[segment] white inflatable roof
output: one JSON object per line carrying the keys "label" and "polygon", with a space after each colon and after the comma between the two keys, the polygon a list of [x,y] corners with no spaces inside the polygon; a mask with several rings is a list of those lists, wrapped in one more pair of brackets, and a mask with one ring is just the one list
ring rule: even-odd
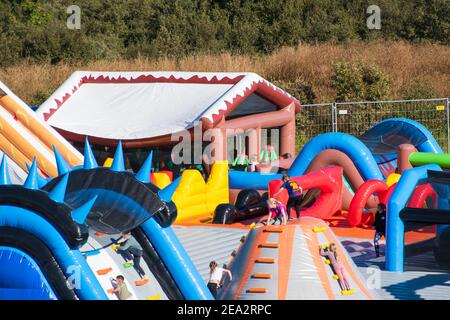
{"label": "white inflatable roof", "polygon": [[192,128],[201,118],[214,124],[224,114],[231,111],[252,93],[256,91],[280,106],[285,106],[293,102],[299,106],[299,101],[254,73],[201,73],[179,72],[87,72],[77,71],[37,110],[37,114],[54,127],[76,134],[108,139],[135,140],[161,136]]}

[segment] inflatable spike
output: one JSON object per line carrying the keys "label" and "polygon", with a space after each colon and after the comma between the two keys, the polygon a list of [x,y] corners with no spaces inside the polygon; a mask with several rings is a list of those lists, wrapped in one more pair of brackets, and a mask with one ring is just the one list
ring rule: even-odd
{"label": "inflatable spike", "polygon": [[3,154],[3,155],[0,167],[0,185],[7,185],[11,184],[11,182],[8,168],[7,163],[7,159],[5,154]]}
{"label": "inflatable spike", "polygon": [[89,144],[89,141],[87,137],[86,137],[85,141],[84,156],[84,166],[83,164],[84,169],[93,169],[98,167],[98,165],[93,153],[93,152]]}
{"label": "inflatable spike", "polygon": [[61,180],[55,185],[49,194],[49,197],[53,200],[60,203],[64,202],[64,199],[68,181],[69,175],[70,174],[65,174]]}
{"label": "inflatable spike", "polygon": [[135,177],[140,181],[144,183],[150,183],[150,176],[152,167],[153,151],[152,152],[151,150],[149,155],[142,166],[138,172]]}
{"label": "inflatable spike", "polygon": [[79,224],[83,224],[85,221],[89,213],[97,198],[97,196],[94,196],[94,197],[80,207],[72,211],[72,220]]}
{"label": "inflatable spike", "polygon": [[70,167],[67,163],[64,158],[60,153],[57,148],[53,145],[52,145],[56,161],[58,173],[58,175],[63,175],[68,172],[70,171]]}
{"label": "inflatable spike", "polygon": [[[51,179],[50,177],[48,180],[44,178],[38,173],[37,175],[38,183],[38,187],[41,188],[48,183],[49,179],[50,181]],[[29,172],[30,172],[31,166],[27,163],[26,162],[26,166]]]}
{"label": "inflatable spike", "polygon": [[24,184],[24,187],[30,189],[39,189],[38,177],[37,166],[37,161],[35,156],[32,164],[29,170],[29,173],[27,178]]}
{"label": "inflatable spike", "polygon": [[121,171],[125,171],[125,167],[123,151],[122,144],[120,140],[119,142],[115,153],[113,162],[110,168],[111,170],[120,172]]}

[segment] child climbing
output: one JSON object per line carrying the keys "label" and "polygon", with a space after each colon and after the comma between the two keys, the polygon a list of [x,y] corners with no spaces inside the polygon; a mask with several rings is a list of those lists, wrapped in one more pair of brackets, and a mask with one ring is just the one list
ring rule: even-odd
{"label": "child climbing", "polygon": [[275,224],[279,220],[279,224],[285,225],[287,221],[287,216],[286,207],[280,202],[273,198],[269,198],[267,202],[268,203],[269,213],[268,219],[267,221],[267,225]]}
{"label": "child climbing", "polygon": [[142,280],[149,281],[143,269],[140,265],[140,261],[143,254],[143,249],[137,241],[131,234],[131,232],[123,232],[121,237],[125,240],[117,243],[113,248],[123,257],[126,262],[123,264],[124,268],[133,267],[141,278]]}
{"label": "child climbing", "polygon": [[131,300],[132,298],[132,294],[130,293],[122,275],[117,275],[116,279],[112,278],[110,278],[110,280],[113,286],[113,289],[109,292],[117,295],[119,300]]}
{"label": "child climbing", "polygon": [[230,270],[223,268],[218,267],[218,265],[216,261],[211,261],[209,265],[210,271],[210,275],[209,280],[207,286],[210,291],[215,299],[217,299],[217,290],[222,280],[223,274],[226,273],[229,275],[231,282],[232,278],[232,274]]}
{"label": "child climbing", "polygon": [[287,204],[287,213],[290,220],[290,211],[292,207],[294,207],[297,215],[297,220],[300,216],[300,209],[301,203],[303,199],[302,188],[286,174],[282,178],[283,183],[280,188],[273,196],[274,198],[285,189],[288,191],[289,197]]}
{"label": "child climbing", "polygon": [[385,204],[381,203],[379,203],[377,209],[374,225],[375,229],[374,242],[374,246],[376,254],[376,258],[380,256],[379,247],[379,240],[383,237],[385,237],[386,223],[386,208]]}
{"label": "child climbing", "polygon": [[320,251],[320,255],[329,259],[331,265],[335,273],[338,277],[338,279],[341,289],[345,291],[350,291],[351,289],[346,276],[345,271],[342,264],[339,260],[337,251],[335,243],[331,243],[330,245],[325,248],[323,247],[325,246],[319,246]]}

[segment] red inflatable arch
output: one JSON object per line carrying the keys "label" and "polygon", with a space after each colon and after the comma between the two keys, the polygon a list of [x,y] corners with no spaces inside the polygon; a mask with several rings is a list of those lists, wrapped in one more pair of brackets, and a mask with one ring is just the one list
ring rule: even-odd
{"label": "red inflatable arch", "polygon": [[[366,225],[369,221],[368,217],[363,217],[363,213],[368,199],[375,193],[379,194],[377,195],[383,194],[389,189],[386,183],[383,181],[375,179],[370,179],[362,184],[358,189],[355,194],[350,204],[349,209],[348,217],[347,217],[349,224],[353,227],[360,225],[364,221]],[[372,215],[371,213],[367,215]]]}
{"label": "red inflatable arch", "polygon": [[433,203],[433,207],[436,208],[437,206],[437,197],[436,193],[430,184],[423,184],[425,185],[421,185],[417,186],[408,204],[408,207],[413,208],[422,208],[425,203],[425,202],[429,197],[431,199]]}

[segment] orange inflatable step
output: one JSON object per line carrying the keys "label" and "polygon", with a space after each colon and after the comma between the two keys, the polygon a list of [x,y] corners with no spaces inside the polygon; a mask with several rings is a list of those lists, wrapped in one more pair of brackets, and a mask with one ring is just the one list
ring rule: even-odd
{"label": "orange inflatable step", "polygon": [[273,258],[257,258],[255,261],[255,263],[266,263],[271,264],[275,263],[275,259]]}
{"label": "orange inflatable step", "polygon": [[136,286],[142,286],[148,283],[149,281],[149,279],[144,279],[140,280],[137,280],[134,282]]}
{"label": "orange inflatable step", "polygon": [[279,248],[279,244],[278,243],[266,242],[261,244],[260,243],[259,247],[264,248]]}
{"label": "orange inflatable step", "polygon": [[95,236],[100,237],[105,236],[105,233],[101,232],[95,232]]}
{"label": "orange inflatable step", "polygon": [[271,279],[272,277],[272,275],[268,273],[256,273],[252,275],[252,278],[257,279]]}
{"label": "orange inflatable step", "polygon": [[278,233],[282,233],[283,231],[283,229],[279,227],[271,226],[269,226],[265,228],[264,231],[265,232]]}
{"label": "orange inflatable step", "polygon": [[100,269],[96,271],[97,275],[105,275],[112,271],[113,270],[110,266],[109,268],[101,269]]}
{"label": "orange inflatable step", "polygon": [[267,291],[267,288],[249,288],[248,290],[247,288],[247,293],[267,293],[268,289]]}

